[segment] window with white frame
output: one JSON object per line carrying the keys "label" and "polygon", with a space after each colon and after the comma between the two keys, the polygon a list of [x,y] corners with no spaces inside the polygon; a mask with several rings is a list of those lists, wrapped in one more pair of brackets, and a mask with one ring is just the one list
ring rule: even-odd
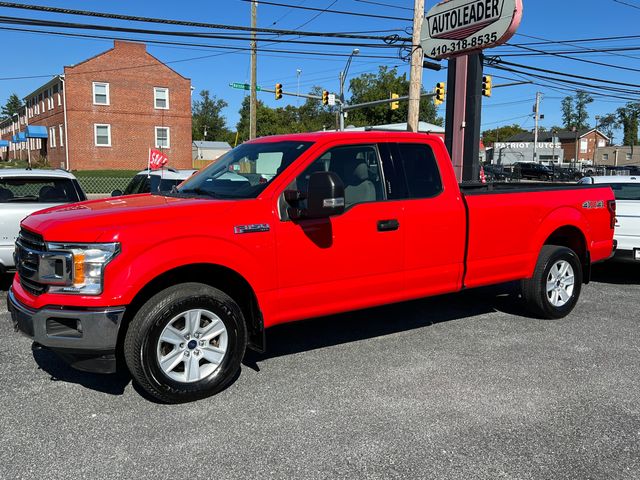
{"label": "window with white frame", "polygon": [[625,159],[628,161],[632,160],[632,154],[630,153],[626,153],[625,155]]}
{"label": "window with white frame", "polygon": [[93,103],[96,105],[110,105],[109,90],[109,84],[100,82],[93,82]]}
{"label": "window with white frame", "polygon": [[59,133],[60,143],[60,147],[64,147],[64,131],[63,126],[61,123],[59,126]]}
{"label": "window with white frame", "polygon": [[56,146],[56,131],[55,127],[51,127],[49,128],[50,146],[51,148],[55,148]]}
{"label": "window with white frame", "polygon": [[95,141],[95,145],[103,147],[111,147],[111,126],[108,124],[94,124]]}
{"label": "window with white frame", "polygon": [[170,127],[155,127],[155,148],[170,148]]}
{"label": "window with white frame", "polygon": [[162,87],[154,87],[154,104],[156,109],[169,109],[169,89]]}
{"label": "window with white frame", "polygon": [[580,142],[580,153],[587,153],[588,149],[588,140],[586,139],[581,139]]}
{"label": "window with white frame", "polygon": [[608,161],[609,159],[609,155],[605,153],[605,154],[602,155],[602,160],[604,161]]}

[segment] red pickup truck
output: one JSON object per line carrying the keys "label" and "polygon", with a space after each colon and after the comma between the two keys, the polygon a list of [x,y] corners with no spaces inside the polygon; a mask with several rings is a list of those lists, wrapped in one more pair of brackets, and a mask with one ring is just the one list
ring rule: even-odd
{"label": "red pickup truck", "polygon": [[115,371],[117,360],[122,357],[136,382],[160,401],[179,402],[205,397],[222,389],[237,373],[246,348],[265,349],[264,330],[276,324],[521,279],[523,300],[535,317],[562,318],[573,309],[593,262],[605,260],[612,254],[615,211],[615,199],[609,187],[521,184],[459,186],[443,141],[432,135],[360,131],[356,133],[318,133],[268,137],[242,144],[171,192],[89,201],[38,212],[23,220],[16,250],[17,273],[9,293],[8,305],[17,328],[79,369],[106,373]]}

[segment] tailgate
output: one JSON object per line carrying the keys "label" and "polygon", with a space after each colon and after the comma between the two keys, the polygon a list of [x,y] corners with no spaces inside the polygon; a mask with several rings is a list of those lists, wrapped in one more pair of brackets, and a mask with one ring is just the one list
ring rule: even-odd
{"label": "tailgate", "polygon": [[631,250],[635,248],[640,248],[640,201],[617,200],[617,205],[616,220],[615,237],[618,242],[618,249],[623,250]]}

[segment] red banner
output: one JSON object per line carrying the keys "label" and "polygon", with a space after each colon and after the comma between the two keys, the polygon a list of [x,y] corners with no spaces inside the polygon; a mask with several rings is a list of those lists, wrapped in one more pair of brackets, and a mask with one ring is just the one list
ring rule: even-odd
{"label": "red banner", "polygon": [[150,149],[149,155],[149,159],[148,163],[151,170],[156,170],[161,168],[168,163],[168,159],[167,155],[160,151],[154,149]]}

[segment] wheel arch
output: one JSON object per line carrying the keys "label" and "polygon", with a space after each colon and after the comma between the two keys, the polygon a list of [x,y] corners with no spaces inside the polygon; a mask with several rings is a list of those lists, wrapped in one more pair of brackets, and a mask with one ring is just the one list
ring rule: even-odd
{"label": "wheel arch", "polygon": [[127,307],[119,332],[117,348],[121,350],[129,324],[142,305],[159,292],[173,285],[189,282],[196,282],[205,284],[218,289],[231,296],[241,309],[246,322],[248,337],[248,347],[259,352],[264,352],[265,348],[264,329],[264,324],[256,293],[250,283],[241,275],[233,269],[221,265],[206,263],[194,263],[173,268],[160,273],[137,292]]}
{"label": "wheel arch", "polygon": [[581,229],[574,225],[565,225],[553,231],[544,241],[543,245],[551,245],[562,246],[570,249],[575,252],[579,259],[583,270],[583,281],[585,284],[590,282],[591,264],[590,255],[585,234]]}

